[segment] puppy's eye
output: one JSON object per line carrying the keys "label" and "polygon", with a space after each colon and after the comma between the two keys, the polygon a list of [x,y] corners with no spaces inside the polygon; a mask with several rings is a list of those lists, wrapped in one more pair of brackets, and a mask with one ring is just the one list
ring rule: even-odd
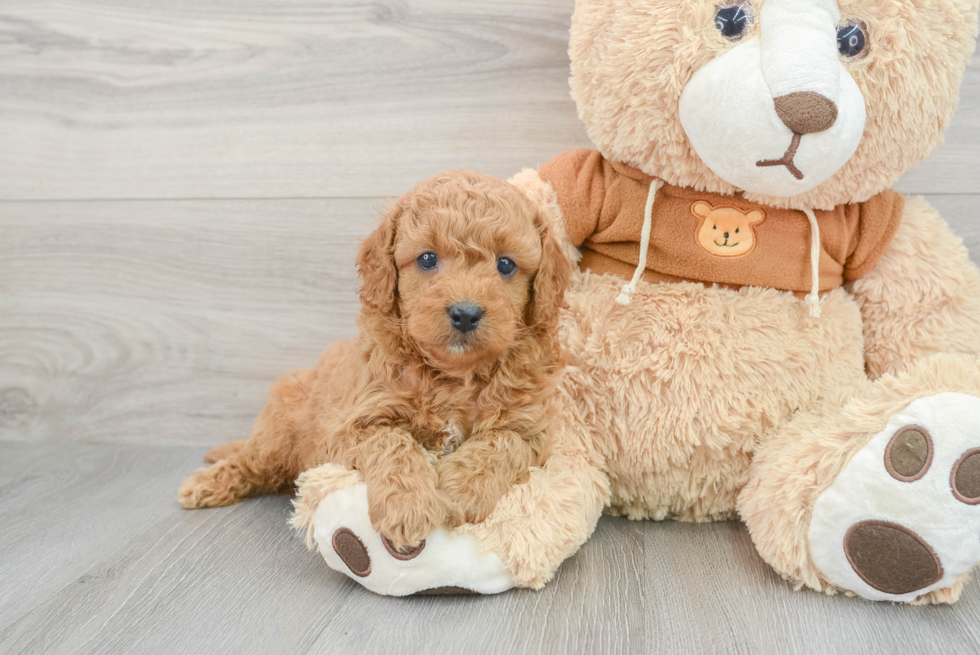
{"label": "puppy's eye", "polygon": [[837,37],[838,47],[841,57],[848,62],[858,61],[865,58],[869,52],[868,29],[864,22],[852,20],[838,27]]}
{"label": "puppy's eye", "polygon": [[431,252],[427,252],[419,256],[416,261],[419,268],[426,271],[435,269],[438,264],[438,258],[436,254]]}
{"label": "puppy's eye", "polygon": [[512,275],[516,271],[517,267],[516,263],[512,260],[506,257],[502,257],[497,260],[497,270],[505,277]]}
{"label": "puppy's eye", "polygon": [[715,16],[715,26],[727,40],[734,42],[741,40],[747,33],[753,21],[754,15],[750,3],[744,2],[740,4],[721,6],[717,8]]}

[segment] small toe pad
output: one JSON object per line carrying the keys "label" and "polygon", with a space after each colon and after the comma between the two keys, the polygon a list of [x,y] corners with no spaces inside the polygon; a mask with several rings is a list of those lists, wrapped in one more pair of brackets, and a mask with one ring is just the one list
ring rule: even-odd
{"label": "small toe pad", "polygon": [[960,501],[969,505],[975,505],[980,504],[980,448],[968,450],[955,464],[952,469],[950,481],[954,496]]}
{"label": "small toe pad", "polygon": [[933,459],[934,450],[932,438],[924,427],[913,425],[907,425],[897,431],[887,445],[885,453],[885,467],[889,474],[896,479],[903,482],[913,482],[923,477],[929,469]]}
{"label": "small toe pad", "polygon": [[401,561],[409,561],[421,554],[426,544],[426,540],[422,540],[419,545],[413,548],[407,548],[399,551],[390,540],[382,534],[381,536],[382,542],[387,552],[394,558]]}

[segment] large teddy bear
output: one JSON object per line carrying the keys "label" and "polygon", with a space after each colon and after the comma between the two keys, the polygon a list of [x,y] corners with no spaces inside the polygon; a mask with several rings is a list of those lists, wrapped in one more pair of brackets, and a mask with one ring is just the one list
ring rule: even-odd
{"label": "large teddy bear", "polygon": [[702,521],[740,517],[762,557],[792,584],[830,593],[848,592],[870,599],[921,603],[954,602],[980,552],[980,272],[942,218],[923,199],[904,199],[888,187],[938,146],[955,110],[962,74],[976,43],[977,0],[578,0],[571,33],[572,92],[597,151],[572,151],[513,179],[567,235],[566,246],[581,261],[560,335],[567,360],[561,391],[565,411],[553,458],[505,496],[484,523],[432,533],[422,549],[407,555],[386,549],[367,517],[367,493],[359,473],[328,464],[301,476],[295,521],[332,566],[379,593],[402,595],[435,590],[492,593],[514,586],[541,588],[589,536],[602,511],[635,519]]}

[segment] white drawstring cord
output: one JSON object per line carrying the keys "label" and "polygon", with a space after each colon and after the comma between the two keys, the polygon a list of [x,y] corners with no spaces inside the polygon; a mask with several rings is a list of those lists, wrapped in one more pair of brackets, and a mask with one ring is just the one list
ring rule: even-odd
{"label": "white drawstring cord", "polygon": [[811,268],[811,293],[806,296],[805,300],[809,308],[809,316],[816,318],[820,318],[821,312],[819,291],[820,281],[819,263],[820,255],[820,236],[818,223],[813,209],[803,209],[809,221],[811,230],[811,246],[810,250]]}
{"label": "white drawstring cord", "polygon": [[655,179],[650,184],[644,215],[644,219],[642,227],[639,256],[639,261],[631,281],[623,287],[620,295],[616,298],[616,302],[624,306],[629,305],[633,294],[646,268],[647,259],[652,227],[652,212],[657,192],[664,184],[663,180]]}

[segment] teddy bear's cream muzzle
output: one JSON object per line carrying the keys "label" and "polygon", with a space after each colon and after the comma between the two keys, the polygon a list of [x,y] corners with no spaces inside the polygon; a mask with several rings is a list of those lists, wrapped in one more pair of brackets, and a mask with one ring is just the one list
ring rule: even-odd
{"label": "teddy bear's cream muzzle", "polygon": [[680,101],[680,120],[696,152],[716,175],[745,191],[779,197],[792,197],[812,190],[838,172],[855,153],[863,135],[866,118],[865,102],[861,91],[840,60],[836,34],[842,16],[834,0],[767,0],[759,14],[761,36],[746,40],[698,70],[685,88]]}

